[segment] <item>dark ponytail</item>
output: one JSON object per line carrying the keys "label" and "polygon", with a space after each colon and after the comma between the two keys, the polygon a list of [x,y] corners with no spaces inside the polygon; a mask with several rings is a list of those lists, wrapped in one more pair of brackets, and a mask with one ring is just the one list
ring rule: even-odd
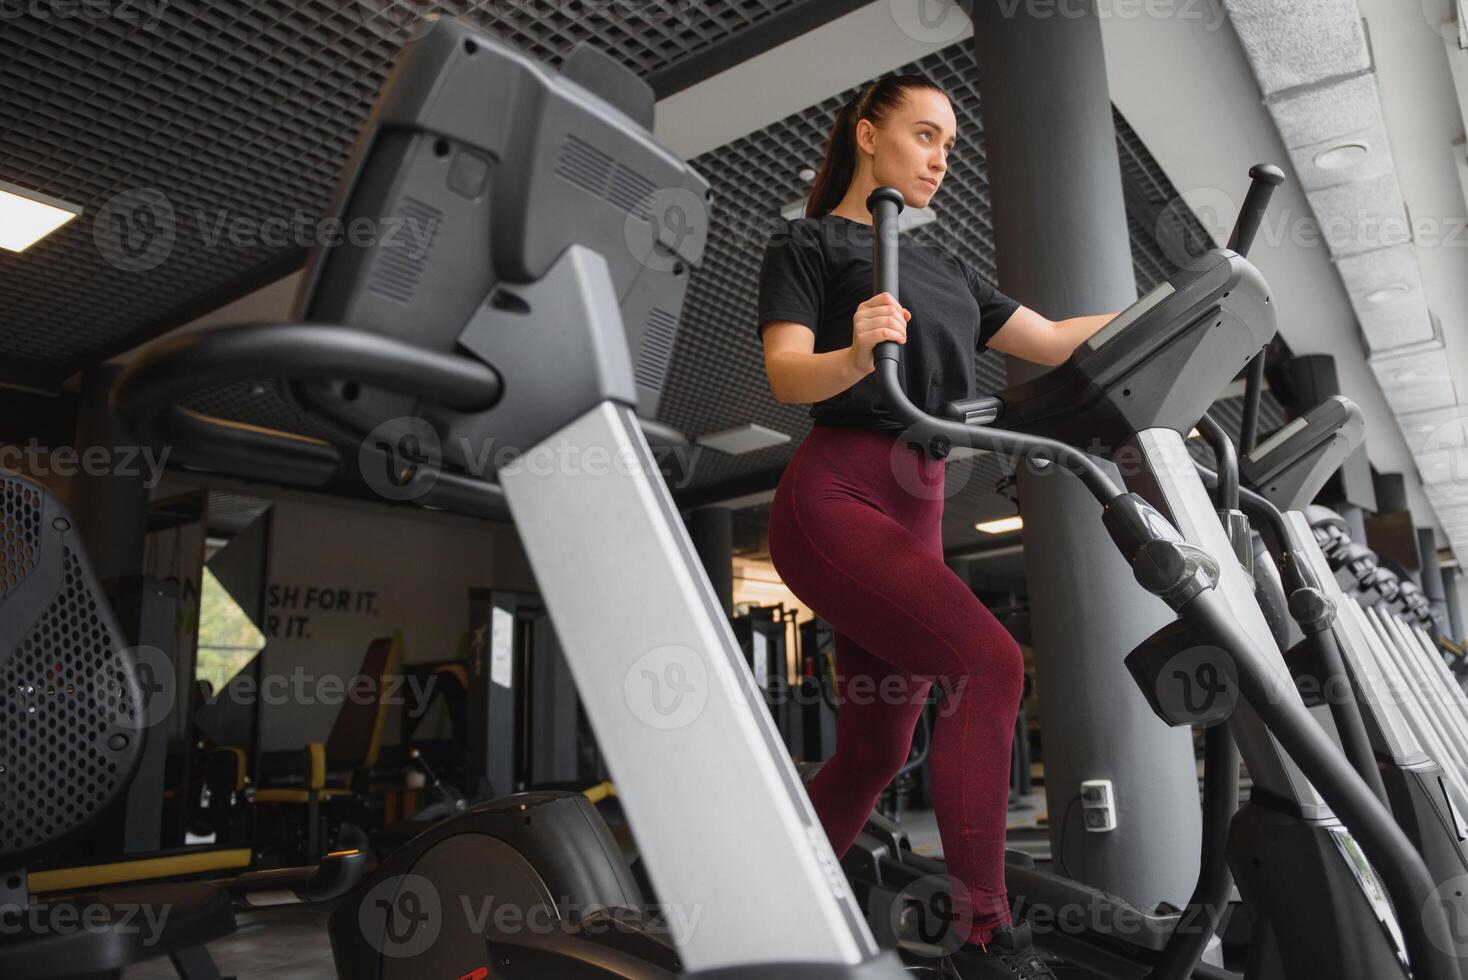
{"label": "dark ponytail", "polygon": [[813,182],[805,210],[805,217],[820,217],[830,212],[840,203],[856,174],[856,158],[855,132],[858,119],[866,118],[879,128],[893,111],[901,105],[908,91],[914,89],[930,89],[946,95],[941,87],[924,76],[910,74],[886,76],[872,83],[843,107],[838,114],[827,141],[821,165]]}

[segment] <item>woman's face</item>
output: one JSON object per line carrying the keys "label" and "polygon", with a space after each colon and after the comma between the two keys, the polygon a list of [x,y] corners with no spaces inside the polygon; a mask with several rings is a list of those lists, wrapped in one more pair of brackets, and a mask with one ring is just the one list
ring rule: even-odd
{"label": "woman's face", "polygon": [[877,186],[892,186],[902,191],[908,207],[926,207],[941,184],[947,168],[947,160],[956,138],[956,119],[949,101],[941,92],[925,88],[909,90],[902,105],[890,115],[881,129],[870,126],[870,133],[863,145],[874,153],[873,176]]}

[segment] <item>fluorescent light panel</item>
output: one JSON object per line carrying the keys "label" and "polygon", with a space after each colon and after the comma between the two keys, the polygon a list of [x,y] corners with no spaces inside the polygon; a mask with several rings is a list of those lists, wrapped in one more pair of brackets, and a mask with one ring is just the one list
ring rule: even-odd
{"label": "fluorescent light panel", "polygon": [[75,218],[83,212],[80,207],[0,180],[0,249],[16,252],[22,252]]}
{"label": "fluorescent light panel", "polygon": [[697,438],[696,443],[733,455],[743,454],[784,444],[792,440],[789,435],[754,423],[749,423],[743,426],[704,435]]}
{"label": "fluorescent light panel", "polygon": [[988,534],[997,535],[1020,530],[1024,527],[1022,517],[1016,515],[1010,517],[1002,518],[975,524],[976,530]]}

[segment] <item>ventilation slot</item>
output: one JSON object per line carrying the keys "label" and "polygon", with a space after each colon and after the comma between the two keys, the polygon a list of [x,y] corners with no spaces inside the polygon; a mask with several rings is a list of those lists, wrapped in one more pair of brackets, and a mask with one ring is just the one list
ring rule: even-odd
{"label": "ventilation slot", "polygon": [[613,158],[573,135],[569,135],[562,147],[560,157],[554,169],[557,175],[599,198],[605,197],[613,166]]}
{"label": "ventilation slot", "polygon": [[636,172],[619,164],[616,168],[608,195],[608,200],[620,209],[645,220],[650,220],[650,212],[648,206],[651,196],[657,188],[654,183]]}
{"label": "ventilation slot", "polygon": [[413,300],[426,265],[431,257],[442,211],[414,198],[404,198],[397,216],[385,220],[383,225],[384,241],[379,242],[370,284],[370,292],[407,304]]}
{"label": "ventilation slot", "polygon": [[615,161],[613,157],[575,136],[567,136],[554,172],[559,176],[595,197],[602,199],[624,212],[645,220],[651,220],[650,199],[657,190],[657,185],[647,178]]}
{"label": "ventilation slot", "polygon": [[678,318],[660,309],[653,309],[649,314],[635,372],[636,384],[661,392],[673,352],[673,342],[678,326]]}
{"label": "ventilation slot", "polygon": [[6,479],[3,485],[3,493],[0,497],[0,598],[4,597],[34,569],[39,542],[39,533],[41,514],[41,495],[36,489],[17,479]]}

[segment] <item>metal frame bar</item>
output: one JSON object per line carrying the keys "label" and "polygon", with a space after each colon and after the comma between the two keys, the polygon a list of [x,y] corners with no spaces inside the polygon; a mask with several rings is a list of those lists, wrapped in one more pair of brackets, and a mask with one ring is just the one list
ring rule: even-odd
{"label": "metal frame bar", "polygon": [[[694,971],[750,963],[755,942],[758,960],[854,964],[877,954],[876,945],[803,789],[656,465],[632,409],[604,402],[533,448],[498,475],[585,707],[638,838],[652,883],[662,901],[698,924],[679,946],[687,968]],[[707,869],[711,850],[727,856],[715,877]]]}

